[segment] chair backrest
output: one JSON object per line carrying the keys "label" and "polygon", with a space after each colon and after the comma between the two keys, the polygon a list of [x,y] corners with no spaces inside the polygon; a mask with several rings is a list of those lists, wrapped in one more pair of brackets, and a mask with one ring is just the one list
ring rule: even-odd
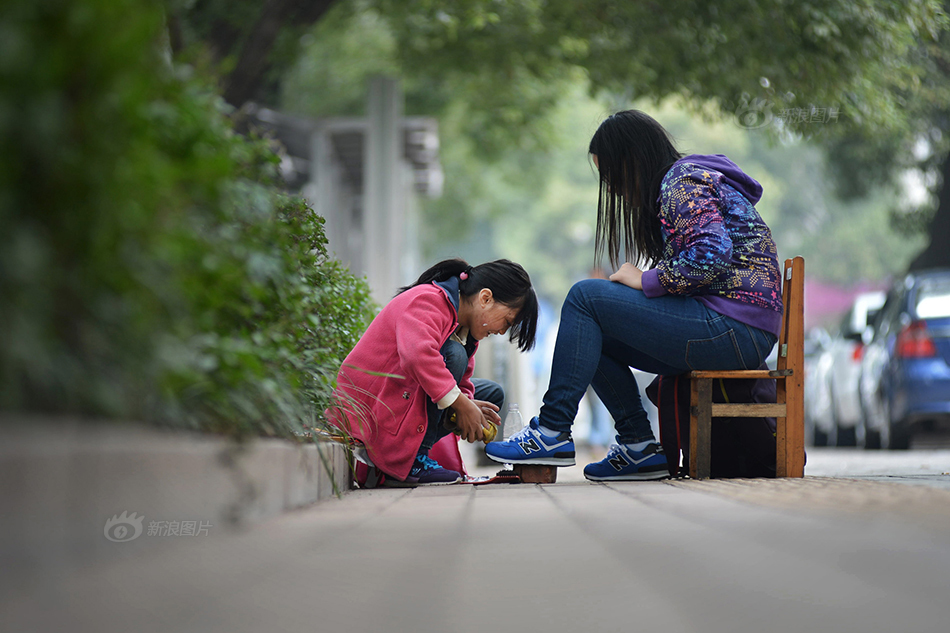
{"label": "chair backrest", "polygon": [[792,374],[776,382],[777,400],[786,404],[786,415],[784,419],[779,419],[776,431],[776,476],[781,477],[802,477],[804,472],[804,427],[803,423],[804,409],[803,392],[804,370],[804,261],[802,257],[785,260],[783,283],[783,321],[779,341],[777,371],[792,370]]}
{"label": "chair backrest", "polygon": [[804,323],[804,259],[799,256],[785,261],[783,279],[783,313],[782,326],[778,343],[778,352],[777,369],[781,370],[791,368],[800,369],[803,365]]}

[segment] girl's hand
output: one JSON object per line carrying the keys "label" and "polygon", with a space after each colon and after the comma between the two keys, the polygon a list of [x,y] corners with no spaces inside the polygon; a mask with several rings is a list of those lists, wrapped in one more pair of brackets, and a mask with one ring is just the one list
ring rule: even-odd
{"label": "girl's hand", "polygon": [[631,263],[627,262],[622,265],[618,271],[609,276],[609,281],[617,282],[635,289],[642,290],[642,279],[643,271]]}
{"label": "girl's hand", "polygon": [[486,407],[495,407],[490,403],[472,400],[461,393],[452,405],[457,415],[458,434],[465,440],[471,443],[484,439],[482,428],[487,428],[488,423],[486,416],[480,403]]}
{"label": "girl's hand", "polygon": [[491,402],[478,400],[474,400],[475,404],[480,408],[485,418],[496,426],[500,425],[501,418],[498,412],[499,411],[499,407]]}

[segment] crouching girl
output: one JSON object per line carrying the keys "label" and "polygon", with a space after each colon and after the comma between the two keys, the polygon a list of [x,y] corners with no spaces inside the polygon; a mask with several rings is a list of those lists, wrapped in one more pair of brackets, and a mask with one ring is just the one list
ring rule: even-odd
{"label": "crouching girl", "polygon": [[504,401],[504,390],[494,382],[473,378],[474,357],[479,341],[489,335],[509,333],[509,339],[525,352],[534,345],[539,305],[528,275],[520,265],[503,259],[472,267],[459,258],[438,263],[423,273],[414,284],[403,288],[379,313],[341,366],[335,394],[336,407],[326,412],[331,422],[364,444],[371,462],[386,475],[387,484],[408,486],[450,484],[462,480],[461,471],[443,467],[428,454],[438,441],[455,429],[461,438],[473,442],[484,439],[484,430],[501,421],[498,413]]}

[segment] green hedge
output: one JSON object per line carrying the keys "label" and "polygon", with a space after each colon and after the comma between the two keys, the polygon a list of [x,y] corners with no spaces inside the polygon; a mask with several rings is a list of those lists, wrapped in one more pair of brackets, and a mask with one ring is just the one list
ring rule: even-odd
{"label": "green hedge", "polygon": [[276,155],[267,140],[236,135],[224,104],[205,80],[166,61],[161,8],[148,0],[11,0],[0,7],[0,410],[132,419],[231,433],[289,434],[311,423],[327,399],[339,363],[364,329],[374,310],[367,286],[327,255],[322,221],[302,200],[279,193]]}

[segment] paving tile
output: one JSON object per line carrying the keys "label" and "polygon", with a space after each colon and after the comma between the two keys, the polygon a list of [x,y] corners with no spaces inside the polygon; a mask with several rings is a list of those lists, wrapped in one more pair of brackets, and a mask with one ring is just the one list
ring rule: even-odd
{"label": "paving tile", "polygon": [[[162,549],[130,550],[127,556],[26,578],[0,595],[0,630],[110,633],[312,631],[446,631],[472,633],[496,630],[562,632],[659,628],[672,632],[740,633],[822,631],[884,631],[945,632],[950,616],[950,528],[930,493],[901,493],[896,484],[815,478],[781,481],[590,483],[581,476],[585,456],[554,485],[462,485],[407,489],[354,490],[271,518],[248,521],[239,529],[216,531],[201,539],[175,539]],[[287,488],[301,454],[268,448],[260,452],[277,465],[281,504],[292,505],[309,493]],[[133,498],[120,481],[106,484],[123,502]],[[145,486],[148,478],[140,473],[136,486]],[[48,486],[63,477],[51,472]],[[261,477],[272,471],[258,463]]]}
{"label": "paving tile", "polygon": [[[70,622],[70,631],[249,631],[274,630],[419,631],[440,630],[473,632],[491,629],[562,631],[628,629],[634,612],[638,627],[661,627],[670,631],[857,631],[880,630],[944,631],[950,608],[943,596],[950,567],[950,540],[946,531],[913,523],[869,522],[848,512],[837,514],[768,506],[694,486],[648,483],[466,486],[356,491],[234,533],[222,534],[157,554],[153,553],[55,580],[57,594],[71,597],[42,615],[49,623]],[[36,619],[35,596],[28,591],[0,605],[12,625]]]}

